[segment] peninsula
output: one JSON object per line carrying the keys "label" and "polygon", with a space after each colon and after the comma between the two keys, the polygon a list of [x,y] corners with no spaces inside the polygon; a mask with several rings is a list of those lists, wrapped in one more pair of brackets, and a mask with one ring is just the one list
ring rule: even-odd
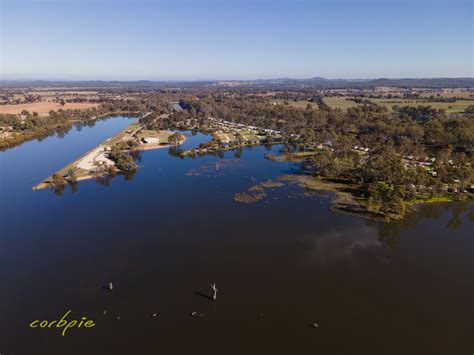
{"label": "peninsula", "polygon": [[[172,145],[179,145],[185,141],[185,136],[179,133],[163,130],[150,130],[146,129],[140,124],[138,119],[115,135],[109,138],[60,170],[54,173],[33,187],[34,190],[48,188],[52,188],[63,185],[76,183],[78,181],[100,177],[106,175],[135,170],[137,167],[132,156],[132,152],[155,149],[166,148]],[[149,114],[145,114],[140,117],[143,118]]]}

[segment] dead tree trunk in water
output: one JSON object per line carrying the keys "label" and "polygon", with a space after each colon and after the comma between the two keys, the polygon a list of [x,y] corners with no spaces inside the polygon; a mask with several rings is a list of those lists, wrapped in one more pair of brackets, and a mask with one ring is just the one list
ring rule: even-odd
{"label": "dead tree trunk in water", "polygon": [[216,284],[214,283],[215,284],[211,284],[211,287],[213,291],[213,300],[215,301],[217,297],[217,293],[218,289],[216,288]]}

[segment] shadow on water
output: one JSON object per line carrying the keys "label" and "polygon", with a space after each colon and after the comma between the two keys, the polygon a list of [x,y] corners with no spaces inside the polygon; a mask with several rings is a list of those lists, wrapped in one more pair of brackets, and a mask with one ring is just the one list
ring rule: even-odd
{"label": "shadow on water", "polygon": [[389,247],[394,248],[398,247],[398,236],[404,231],[410,230],[429,220],[438,220],[445,216],[446,212],[450,212],[450,216],[445,227],[452,230],[460,229],[464,225],[465,221],[464,215],[467,213],[467,221],[474,221],[474,205],[469,200],[449,203],[436,203],[421,205],[413,212],[406,216],[403,220],[386,223],[374,222],[366,219],[366,225],[376,227],[378,232],[378,240]]}
{"label": "shadow on water", "polygon": [[194,295],[195,294],[202,297],[207,299],[213,301],[213,297],[211,295],[198,291],[194,291]]}

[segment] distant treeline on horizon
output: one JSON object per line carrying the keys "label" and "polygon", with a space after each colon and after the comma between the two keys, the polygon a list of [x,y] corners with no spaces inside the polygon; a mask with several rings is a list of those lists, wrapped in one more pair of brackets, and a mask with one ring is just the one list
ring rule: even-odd
{"label": "distant treeline on horizon", "polygon": [[183,80],[179,81],[159,81],[137,80],[133,81],[93,80],[84,81],[64,80],[0,80],[0,87],[6,88],[19,87],[17,88],[34,87],[49,87],[53,88],[60,87],[101,88],[189,88],[212,86],[227,86],[231,85],[239,87],[264,88],[304,88],[327,89],[368,89],[378,87],[423,88],[474,88],[474,78],[411,78],[391,79],[387,78],[371,79],[327,79],[319,77],[304,79],[278,78],[274,79],[244,80],[217,80],[187,81]]}

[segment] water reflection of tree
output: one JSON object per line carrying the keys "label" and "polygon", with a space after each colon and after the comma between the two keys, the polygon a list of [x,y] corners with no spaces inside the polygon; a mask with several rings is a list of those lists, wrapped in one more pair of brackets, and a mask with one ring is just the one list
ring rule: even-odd
{"label": "water reflection of tree", "polygon": [[65,187],[65,185],[61,184],[63,185],[59,185],[52,187],[52,189],[53,191],[56,196],[60,196],[64,193]]}
{"label": "water reflection of tree", "polygon": [[[95,177],[95,182],[102,186],[108,187],[113,179],[118,175],[116,174],[107,174],[105,175],[99,175]],[[51,188],[56,196],[60,196],[64,193],[66,185],[58,185]],[[124,178],[125,181],[131,181],[134,177],[136,173],[136,170],[127,172],[120,173]],[[70,187],[72,193],[77,192],[78,188],[78,182],[69,182],[68,184]]]}
{"label": "water reflection of tree", "polygon": [[100,185],[106,187],[108,187],[109,186],[111,181],[115,178],[116,175],[112,174],[109,174],[105,175],[101,175],[96,177],[96,182]]}
{"label": "water reflection of tree", "polygon": [[380,223],[369,221],[365,222],[369,225],[377,224],[379,240],[390,247],[396,248],[398,244],[398,237],[401,231],[412,229],[425,220],[438,220],[448,212],[451,212],[451,217],[447,223],[445,228],[452,229],[458,229],[463,226],[465,221],[464,215],[467,211],[467,220],[472,222],[474,219],[474,205],[469,201],[458,202],[445,204],[432,204],[420,206],[415,213],[410,213],[407,217],[400,221],[396,221],[387,223]]}
{"label": "water reflection of tree", "polygon": [[95,120],[86,120],[85,122],[84,120],[84,125],[88,127],[93,127],[95,124],[96,123]]}
{"label": "water reflection of tree", "polygon": [[168,154],[173,157],[177,157],[181,159],[184,159],[183,154],[182,156],[183,151],[180,146],[170,146],[168,150]]}
{"label": "water reflection of tree", "polygon": [[[457,229],[461,227],[464,223],[463,215],[467,210],[470,206],[470,205],[469,201],[462,201],[464,202],[455,203],[451,211],[452,212],[452,216],[450,220],[451,221],[448,221],[447,227],[453,229]],[[474,206],[471,206],[470,211],[468,215],[468,219],[470,220],[469,215],[473,213]]]}
{"label": "water reflection of tree", "polygon": [[64,128],[57,129],[56,132],[57,136],[61,139],[64,138],[69,131],[70,129],[70,127],[62,127]]}
{"label": "water reflection of tree", "polygon": [[142,153],[141,155],[142,151],[140,150],[134,150],[130,152],[130,154],[134,160],[135,161],[140,161],[141,163],[142,157]]}
{"label": "water reflection of tree", "polygon": [[131,171],[129,171],[122,173],[123,176],[125,181],[131,181],[134,177],[137,171],[135,170]]}
{"label": "water reflection of tree", "polygon": [[398,246],[398,237],[400,230],[396,228],[393,228],[390,223],[386,223],[384,224],[380,224],[378,230],[378,241],[389,247],[395,250]]}
{"label": "water reflection of tree", "polygon": [[69,184],[70,186],[72,194],[73,193],[77,192],[78,188],[78,182],[76,181],[72,182],[70,182]]}
{"label": "water reflection of tree", "polygon": [[239,158],[242,156],[243,150],[240,146],[239,148],[237,148],[235,152],[234,157],[238,159]]}

